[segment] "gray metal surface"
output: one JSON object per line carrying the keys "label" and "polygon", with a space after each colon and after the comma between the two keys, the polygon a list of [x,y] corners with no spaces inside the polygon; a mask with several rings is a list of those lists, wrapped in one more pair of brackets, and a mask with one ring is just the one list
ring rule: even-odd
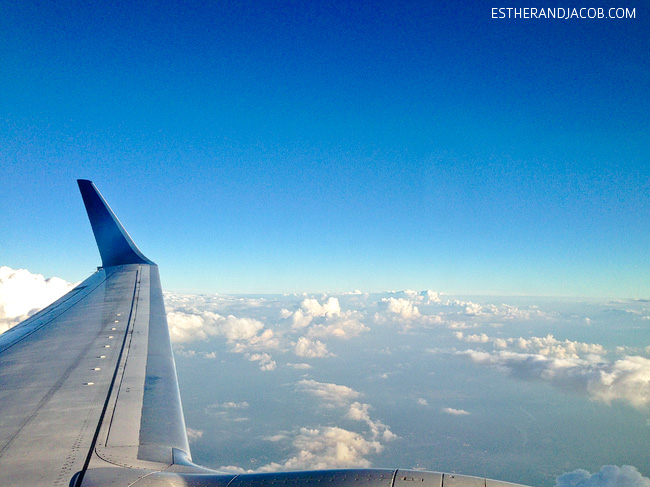
{"label": "gray metal surface", "polygon": [[327,485],[334,487],[506,487],[512,484],[465,476],[405,470],[336,470],[236,475],[229,475],[204,469],[191,462],[159,276],[157,267],[139,251],[91,181],[78,181],[104,266],[69,293],[45,309],[0,336],[0,486],[59,487],[155,487],[238,487]]}
{"label": "gray metal surface", "polygon": [[0,336],[0,486],[21,485],[68,485],[71,475],[83,468],[88,456],[111,384],[122,347],[133,302],[133,296],[139,265],[101,270],[82,283],[66,297],[30,320]]}

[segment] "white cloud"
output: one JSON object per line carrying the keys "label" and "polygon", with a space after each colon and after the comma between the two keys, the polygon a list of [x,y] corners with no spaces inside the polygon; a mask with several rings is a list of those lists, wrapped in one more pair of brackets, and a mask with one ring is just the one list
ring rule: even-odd
{"label": "white cloud", "polygon": [[391,432],[389,428],[379,420],[373,420],[370,418],[369,411],[371,407],[369,404],[354,402],[349,407],[346,417],[352,420],[365,422],[369,426],[373,440],[374,439],[380,438],[385,441],[390,441],[397,438],[397,435]]}
{"label": "white cloud", "polygon": [[[360,393],[347,386],[330,383],[323,383],[312,380],[302,380],[297,383],[298,390],[305,392],[319,399],[321,405],[330,408],[341,408],[345,410],[344,419],[363,423],[368,426],[369,431],[362,433],[356,432],[336,426],[329,426],[313,428],[301,428],[293,434],[292,444],[294,451],[287,459],[281,462],[272,462],[253,471],[258,472],[316,469],[349,468],[368,468],[372,466],[367,456],[379,453],[384,449],[383,442],[392,440],[397,437],[389,428],[380,421],[371,419],[369,412],[372,406],[356,401]],[[291,433],[281,432],[266,439],[275,443],[291,439]],[[234,466],[220,467],[220,470],[236,473],[254,472]]]}
{"label": "white cloud", "polygon": [[530,351],[543,355],[556,357],[560,358],[569,357],[577,358],[581,355],[587,354],[602,355],[605,351],[601,345],[573,341],[566,339],[562,341],[556,339],[550,334],[545,337],[532,337],[528,339],[520,338],[508,341],[518,348],[523,350]]}
{"label": "white cloud", "polygon": [[541,355],[559,358],[576,358],[592,356],[599,356],[605,353],[603,345],[567,340],[558,340],[551,333],[544,337],[516,338],[490,338],[487,334],[483,333],[479,334],[467,335],[461,331],[457,331],[453,332],[454,338],[470,343],[485,343],[492,342],[495,349],[502,349],[513,348]]}
{"label": "white cloud", "polygon": [[441,302],[440,293],[435,291],[429,290],[428,290],[424,293],[426,293],[428,303],[439,303]]}
{"label": "white cloud", "polygon": [[329,337],[344,338],[349,338],[357,336],[368,329],[362,322],[363,314],[355,310],[342,311],[338,297],[323,297],[322,301],[312,298],[307,298],[301,301],[298,309],[288,316],[292,324],[292,330],[299,331],[308,328],[306,333],[308,337],[325,338]]}
{"label": "white cloud", "polygon": [[614,362],[593,361],[601,357],[590,355],[585,358],[578,358],[571,356],[554,356],[506,351],[490,352],[471,350],[456,352],[471,358],[475,363],[494,366],[509,373],[515,377],[527,380],[543,380],[563,389],[587,394],[590,398],[607,403],[617,400],[625,401],[638,408],[644,407],[650,404],[650,359],[638,356],[627,356]]}
{"label": "white cloud", "polygon": [[406,297],[409,301],[426,304],[441,303],[440,295],[444,293],[431,290],[421,291],[420,292],[412,290],[405,290],[403,291],[388,291],[388,293],[396,295],[401,295]]}
{"label": "white cloud", "polygon": [[[292,443],[295,450],[295,454],[281,463],[272,462],[255,470],[255,472],[265,472],[299,470],[346,468],[371,468],[371,463],[366,457],[367,455],[379,453],[383,450],[383,446],[379,441],[366,439],[361,434],[338,427],[324,427],[322,428],[301,428]],[[254,472],[233,466],[228,466],[218,469],[224,471],[237,473]]]}
{"label": "white cloud", "polygon": [[326,345],[318,340],[311,340],[305,337],[300,337],[294,345],[294,351],[297,356],[309,358],[319,358],[331,356],[333,355],[328,352]]}
{"label": "white cloud", "polygon": [[428,401],[426,399],[422,398],[418,398],[417,401],[418,404],[424,406],[428,406]]}
{"label": "white cloud", "polygon": [[229,402],[217,403],[213,404],[212,407],[214,407],[224,409],[244,409],[249,407],[249,403],[247,401],[237,402],[231,401],[227,401]]}
{"label": "white cloud", "polygon": [[487,334],[483,333],[482,334],[464,335],[464,333],[460,331],[456,331],[458,332],[454,332],[454,336],[458,339],[470,343],[486,343],[490,340]]}
{"label": "white cloud", "polygon": [[485,304],[476,303],[471,301],[452,300],[445,303],[446,307],[459,309],[459,314],[467,316],[474,319],[502,321],[519,320],[529,320],[533,318],[552,318],[552,315],[542,311],[534,305],[526,309],[522,309],[504,303],[499,305],[489,303]]}
{"label": "white cloud", "polygon": [[380,438],[385,441],[389,441],[397,437],[389,428],[380,421],[371,419],[369,412],[371,405],[355,401],[360,395],[360,393],[347,386],[330,383],[322,383],[312,380],[303,380],[298,383],[298,387],[302,390],[320,399],[322,406],[329,407],[342,407],[347,408],[345,418],[355,421],[360,421],[366,423],[370,429],[372,439]]}
{"label": "white cloud", "polygon": [[379,303],[379,309],[374,318],[376,323],[396,323],[401,324],[406,330],[412,327],[416,324],[420,324],[424,325],[442,323],[441,316],[434,314],[430,315],[421,313],[417,304],[423,302],[423,295],[412,292],[406,291],[402,293],[407,297],[394,297],[382,298]]}
{"label": "white cloud", "polygon": [[[223,316],[215,312],[194,310],[188,311],[184,310],[168,311],[167,316],[172,342],[177,345],[210,338],[216,336],[223,336],[231,346],[232,351],[239,353],[247,353],[248,360],[259,361],[261,370],[272,370],[276,369],[276,363],[266,351],[276,349],[280,346],[280,342],[271,329],[265,327],[261,321],[247,317],[240,318],[233,315]],[[216,353],[204,355],[208,358],[216,358]]]}
{"label": "white cloud", "polygon": [[298,308],[294,313],[289,316],[291,316],[292,326],[293,329],[298,330],[305,328],[311,324],[312,318],[309,314],[304,314],[302,310]]}
{"label": "white cloud", "polygon": [[305,370],[310,369],[313,367],[309,364],[303,363],[287,363],[286,365],[293,368],[297,370]]}
{"label": "white cloud", "polygon": [[6,266],[0,266],[0,334],[35,313],[40,309],[47,306],[71,290],[75,285],[56,277],[46,278],[39,274],[34,274],[24,269],[15,270]]}
{"label": "white cloud", "polygon": [[321,303],[317,300],[313,298],[309,298],[302,301],[301,308],[306,314],[313,316],[335,316],[340,314],[341,312],[340,304],[338,299],[334,297],[329,297]]}
{"label": "white cloud", "polygon": [[585,470],[580,469],[572,472],[561,474],[556,480],[556,487],[650,487],[650,479],[641,475],[635,467],[626,465],[622,467],[610,465],[603,466],[599,472],[592,474]]}
{"label": "white cloud", "polygon": [[362,322],[355,318],[342,318],[326,324],[313,324],[308,331],[308,335],[311,337],[328,338],[326,337],[348,338],[355,337],[368,330],[368,328]]}
{"label": "white cloud", "polygon": [[341,310],[339,300],[334,297],[329,297],[320,302],[314,298],[308,298],[304,299],[300,302],[299,307],[291,316],[292,326],[295,330],[305,328],[311,324],[312,320],[316,317],[323,317],[327,318],[341,315]]}
{"label": "white cloud", "polygon": [[205,408],[205,413],[211,416],[215,416],[225,421],[238,422],[249,421],[249,418],[241,415],[249,406],[249,403],[245,401],[238,402],[232,401],[227,401],[222,403],[215,403],[210,405]]}
{"label": "white cloud", "polygon": [[255,361],[260,363],[260,370],[265,371],[271,371],[276,369],[277,365],[276,363],[268,353],[256,353],[254,354],[247,354],[247,358],[251,361]]}
{"label": "white cloud", "polygon": [[189,358],[200,357],[207,359],[216,359],[217,357],[216,352],[198,352],[194,350],[190,349],[184,349],[180,348],[173,352],[177,355],[187,357]]}
{"label": "white cloud", "polygon": [[330,406],[334,405],[343,406],[349,403],[359,397],[360,393],[347,386],[330,383],[323,383],[312,380],[302,380],[297,383],[300,390],[304,391],[320,399],[324,405]]}
{"label": "white cloud", "polygon": [[267,441],[273,442],[277,442],[285,440],[288,438],[287,434],[280,433],[278,434],[263,438]]}
{"label": "white cloud", "polygon": [[443,412],[450,415],[461,416],[465,416],[470,414],[469,412],[462,409],[456,409],[448,407],[442,409]]}
{"label": "white cloud", "polygon": [[386,308],[388,312],[398,315],[402,318],[409,320],[421,316],[418,307],[413,304],[410,300],[402,298],[395,298],[391,297],[382,299],[382,302],[386,303]]}

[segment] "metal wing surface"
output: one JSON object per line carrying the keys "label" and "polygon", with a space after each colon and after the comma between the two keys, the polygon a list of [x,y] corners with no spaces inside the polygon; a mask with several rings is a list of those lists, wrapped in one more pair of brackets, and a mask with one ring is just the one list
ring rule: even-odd
{"label": "metal wing surface", "polygon": [[157,266],[142,255],[91,182],[78,181],[102,257],[103,267],[55,303],[0,336],[0,485],[68,486],[73,475],[77,474],[76,482],[80,484],[87,470],[115,466],[146,467],[159,470],[167,468],[189,451]]}
{"label": "metal wing surface", "polygon": [[501,483],[473,477],[401,470],[340,470],[240,475],[224,474],[199,467],[191,461],[157,265],[141,253],[91,181],[79,180],[79,186],[99,249],[103,265],[92,275],[56,302],[0,336],[0,486],[58,487],[119,486],[184,486],[247,487],[266,485],[301,487],[306,484],[327,482],[331,487],[412,487],[413,481],[422,487],[498,487]]}

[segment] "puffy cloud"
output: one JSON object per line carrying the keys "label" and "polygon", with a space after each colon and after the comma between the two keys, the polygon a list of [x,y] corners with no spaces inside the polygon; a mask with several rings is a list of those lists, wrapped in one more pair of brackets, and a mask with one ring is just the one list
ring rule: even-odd
{"label": "puffy cloud", "polygon": [[475,363],[494,366],[509,373],[515,377],[527,380],[544,380],[560,388],[587,394],[590,398],[607,403],[617,400],[625,401],[638,408],[644,407],[650,404],[650,359],[639,356],[627,356],[614,362],[593,361],[601,357],[590,355],[585,359],[582,358],[513,352],[508,351],[488,352],[472,350],[456,352],[471,358]]}
{"label": "puffy cloud", "polygon": [[[299,470],[346,468],[371,468],[371,462],[365,457],[370,454],[380,453],[383,449],[383,445],[379,441],[366,439],[361,434],[338,427],[325,427],[321,428],[301,428],[292,443],[296,453],[282,463],[273,462],[258,468],[255,472],[265,472]],[[234,466],[220,467],[220,470],[235,473],[254,472]]]}
{"label": "puffy cloud", "polygon": [[424,398],[418,398],[417,401],[418,404],[424,406],[428,406],[428,401]]}
{"label": "puffy cloud", "polygon": [[340,304],[338,299],[334,297],[329,297],[321,303],[317,300],[313,298],[309,298],[302,301],[301,308],[306,314],[313,316],[335,316],[340,314],[341,312]]}
{"label": "puffy cloud", "polygon": [[405,296],[408,300],[419,303],[427,304],[440,303],[441,301],[440,295],[443,293],[431,290],[421,291],[420,292],[412,290],[405,290],[403,291],[389,291],[390,294],[399,295]]}
{"label": "puffy cloud", "polygon": [[205,328],[204,317],[197,314],[191,314],[180,312],[172,312],[167,312],[167,318],[172,342],[177,343],[187,342],[195,340],[205,339],[210,335],[209,331]]}
{"label": "puffy cloud", "polygon": [[190,358],[198,357],[202,357],[208,359],[216,359],[217,357],[216,352],[198,352],[194,350],[188,349],[179,349],[174,352],[178,355]]}
{"label": "puffy cloud", "polygon": [[325,344],[318,340],[311,340],[305,337],[300,337],[294,346],[294,351],[297,356],[309,358],[318,358],[327,357],[332,355],[327,349]]}
{"label": "puffy cloud", "polygon": [[277,365],[276,363],[268,353],[256,353],[254,354],[247,354],[248,359],[251,361],[256,361],[260,363],[260,370],[265,371],[271,371],[276,369]]}
{"label": "puffy cloud", "polygon": [[442,322],[441,316],[435,315],[426,315],[421,313],[417,304],[423,301],[423,295],[412,292],[405,292],[406,297],[394,297],[382,298],[379,304],[380,311],[375,314],[375,321],[378,323],[384,323],[391,322],[400,324],[406,329],[410,328],[415,324],[433,324]]}
{"label": "puffy cloud", "polygon": [[244,409],[249,407],[249,403],[247,401],[237,402],[231,401],[227,401],[229,402],[217,403],[213,404],[211,407],[223,409]]}
{"label": "puffy cloud", "polygon": [[475,318],[503,321],[516,320],[514,319],[524,320],[528,320],[535,317],[540,318],[551,318],[552,315],[542,311],[536,306],[532,306],[526,309],[521,309],[511,305],[505,304],[496,305],[494,304],[481,304],[470,301],[452,300],[445,304],[451,308],[460,308],[460,314]]}
{"label": "puffy cloud", "polygon": [[273,329],[265,329],[262,333],[250,337],[246,339],[239,339],[238,341],[234,341],[233,351],[240,353],[249,350],[264,350],[275,349],[280,346],[280,341],[274,335]]}
{"label": "puffy cloud", "polygon": [[292,323],[292,328],[297,330],[308,327],[311,323],[312,319],[312,316],[303,313],[302,309],[297,309],[294,313],[290,315]]}
{"label": "puffy cloud", "polygon": [[388,298],[382,299],[382,302],[386,303],[386,308],[388,312],[398,315],[402,318],[409,320],[417,317],[421,316],[418,307],[414,305],[411,301],[403,298],[395,298],[392,297]]}
{"label": "puffy cloud", "polygon": [[562,341],[556,339],[550,334],[545,337],[532,337],[528,339],[520,338],[513,340],[509,340],[518,348],[528,351],[533,351],[538,354],[562,358],[567,357],[577,358],[581,355],[587,354],[602,355],[605,351],[601,345],[573,341],[566,339]]}
{"label": "puffy cloud", "polygon": [[294,441],[294,446],[299,450],[299,454],[291,458],[283,464],[283,469],[312,469],[345,468],[359,467],[364,468],[370,467],[371,463],[364,457],[369,454],[382,452],[383,448],[379,441],[366,439],[360,434],[337,427],[328,427],[321,429],[312,429],[302,428]]}
{"label": "puffy cloud", "polygon": [[304,391],[320,399],[326,405],[330,406],[335,405],[342,406],[347,404],[359,397],[360,393],[347,386],[330,383],[323,383],[312,380],[302,380],[297,383],[300,390]]}
{"label": "puffy cloud", "polygon": [[470,414],[469,412],[462,409],[456,409],[449,407],[447,407],[442,409],[443,412],[450,415],[459,416],[465,416]]}
{"label": "puffy cloud", "polygon": [[390,441],[397,438],[397,435],[391,432],[389,428],[379,420],[373,420],[370,418],[369,411],[371,407],[369,404],[354,402],[349,407],[346,417],[352,420],[365,422],[369,427],[373,439],[381,438],[384,441]]}
{"label": "puffy cloud", "polygon": [[603,466],[599,472],[592,474],[585,470],[581,469],[562,474],[556,480],[556,487],[650,487],[650,479],[641,475],[635,467],[629,466],[618,467],[618,466],[609,465]]}
{"label": "puffy cloud", "polygon": [[362,322],[363,316],[359,311],[354,310],[342,311],[338,297],[324,297],[321,302],[314,298],[306,298],[301,301],[297,310],[290,314],[282,313],[291,320],[293,330],[298,331],[308,328],[306,334],[310,337],[324,338],[329,337],[346,338],[355,337],[368,329]]}
{"label": "puffy cloud", "polygon": [[6,266],[0,266],[0,334],[58,299],[72,289],[75,285],[57,277],[46,278],[39,274],[34,274],[24,269],[15,270]]}
{"label": "puffy cloud", "polygon": [[454,332],[454,336],[458,339],[470,343],[486,343],[490,340],[488,336],[484,333],[480,334],[466,335],[462,332],[458,331]]}
{"label": "puffy cloud", "polygon": [[[397,437],[389,428],[380,421],[371,419],[369,412],[372,406],[356,401],[360,393],[347,386],[330,383],[323,383],[312,380],[302,380],[296,384],[298,389],[319,399],[322,405],[331,408],[341,408],[345,410],[345,419],[363,423],[368,426],[368,431],[364,433],[356,432],[336,426],[329,426],[313,428],[301,428],[293,434],[292,444],[294,451],[289,458],[281,462],[273,462],[254,470],[258,472],[315,469],[350,468],[368,468],[372,466],[366,456],[379,453],[384,449],[383,443]],[[290,440],[291,434],[285,431],[265,439],[275,442]],[[239,467],[229,466],[220,468],[220,470],[236,473],[253,472]]]}
{"label": "puffy cloud", "polygon": [[435,291],[429,290],[428,289],[425,293],[427,298],[427,302],[430,303],[437,303],[441,302],[440,293]]}
{"label": "puffy cloud", "polygon": [[628,356],[604,367],[597,371],[597,378],[588,382],[588,390],[591,396],[607,403],[617,399],[625,400],[637,407],[647,406],[650,402],[650,359],[638,356]]}
{"label": "puffy cloud", "polygon": [[297,370],[305,370],[310,369],[313,367],[309,364],[303,363],[287,363],[286,365],[293,368]]}
{"label": "puffy cloud", "polygon": [[360,393],[347,386],[330,383],[322,383],[312,380],[303,380],[298,383],[298,387],[302,390],[320,399],[323,406],[330,407],[347,407],[346,418],[355,421],[360,421],[366,423],[370,429],[372,439],[380,438],[385,441],[389,441],[397,437],[389,428],[380,421],[371,419],[369,412],[371,405],[355,401],[360,395]]}
{"label": "puffy cloud", "polygon": [[287,435],[282,433],[278,433],[278,434],[270,436],[264,438],[266,441],[275,442],[286,440],[288,437]]}
{"label": "puffy cloud", "polygon": [[326,324],[313,324],[307,334],[311,337],[317,337],[324,338],[328,337],[347,338],[355,337],[368,330],[368,329],[360,320],[353,318],[342,318]]}
{"label": "puffy cloud", "polygon": [[501,349],[514,348],[536,354],[559,358],[576,358],[594,356],[599,356],[605,353],[603,345],[567,340],[558,340],[551,333],[544,337],[516,338],[491,338],[485,333],[469,335],[465,335],[462,331],[457,331],[453,333],[455,338],[470,343],[485,343],[492,342],[495,349]]}
{"label": "puffy cloud", "polygon": [[[230,315],[223,319],[219,319],[219,332],[225,336],[230,341],[241,341],[239,340],[249,341],[255,337],[264,328],[264,324],[257,320],[249,318],[237,318],[234,316]],[[272,335],[272,330],[264,330],[270,332]]]}
{"label": "puffy cloud", "polygon": [[235,352],[241,353],[252,349],[257,350],[273,349],[279,347],[279,341],[271,329],[266,329],[261,321],[249,317],[239,318],[232,315],[225,316],[209,311],[180,311],[168,311],[167,316],[172,342],[176,344],[202,340],[215,336],[223,336],[232,344]]}
{"label": "puffy cloud", "polygon": [[244,411],[249,407],[249,403],[245,401],[238,402],[234,401],[227,401],[222,403],[218,402],[210,405],[205,408],[205,413],[211,416],[215,416],[224,421],[235,422],[235,423],[249,421],[249,418],[243,415]]}
{"label": "puffy cloud", "polygon": [[301,301],[297,310],[290,316],[292,323],[292,327],[297,330],[305,328],[311,324],[312,320],[316,317],[322,317],[329,318],[341,315],[341,310],[339,300],[334,297],[329,297],[320,302],[314,298],[306,298]]}
{"label": "puffy cloud", "polygon": [[[167,315],[172,343],[177,344],[182,344],[199,340],[205,340],[211,337],[218,336],[224,337],[231,346],[231,350],[236,353],[245,353],[247,358],[251,361],[259,362],[260,370],[265,371],[276,370],[277,364],[266,350],[277,349],[281,343],[274,335],[273,330],[266,328],[261,321],[247,317],[239,318],[232,315],[224,316],[214,312],[193,310],[194,311],[168,311]],[[202,354],[205,358],[216,358],[216,353]]]}

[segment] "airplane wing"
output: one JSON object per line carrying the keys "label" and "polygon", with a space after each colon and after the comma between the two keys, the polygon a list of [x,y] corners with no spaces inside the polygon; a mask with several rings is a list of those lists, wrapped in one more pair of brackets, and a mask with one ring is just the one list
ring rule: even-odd
{"label": "airplane wing", "polygon": [[264,484],[301,487],[305,484],[326,482],[332,487],[345,487],[351,484],[361,487],[413,487],[413,481],[421,487],[501,487],[502,483],[479,478],[426,472],[370,469],[235,475],[207,470],[192,463],[189,449],[157,265],[142,254],[91,181],[78,180],[79,186],[103,263],[95,273],[54,303],[0,336],[0,486],[58,487],[159,486],[254,487]]}

